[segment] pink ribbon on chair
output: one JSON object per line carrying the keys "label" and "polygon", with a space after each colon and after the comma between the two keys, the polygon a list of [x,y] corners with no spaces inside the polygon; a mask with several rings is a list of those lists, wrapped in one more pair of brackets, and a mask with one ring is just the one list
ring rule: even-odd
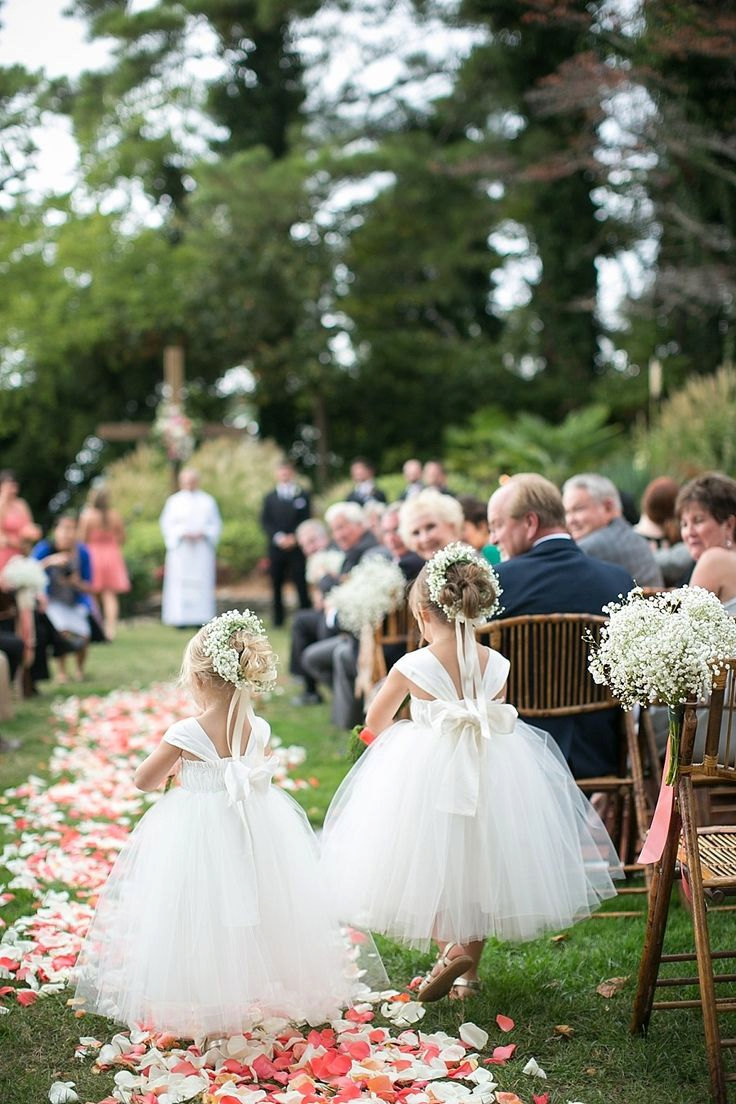
{"label": "pink ribbon on chair", "polygon": [[638,862],[644,864],[656,862],[660,859],[663,853],[671,822],[674,805],[675,785],[667,785],[665,782],[668,772],[671,751],[668,739],[664,768],[662,772],[662,780],[655,810],[644,845],[638,857]]}

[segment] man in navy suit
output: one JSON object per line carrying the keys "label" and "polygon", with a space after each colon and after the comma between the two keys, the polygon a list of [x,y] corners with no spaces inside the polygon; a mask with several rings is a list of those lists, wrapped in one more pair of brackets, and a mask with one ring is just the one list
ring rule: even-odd
{"label": "man in navy suit", "polygon": [[268,538],[269,567],[273,591],[273,624],[280,627],[284,621],[283,585],[290,578],[297,590],[301,609],[310,609],[311,603],[305,578],[305,558],[296,538],[296,529],[311,513],[309,495],[295,482],[295,470],[289,462],[279,464],[276,471],[277,487],[262,500],[261,523]]}
{"label": "man in navy suit", "polygon": [[[500,548],[504,561],[496,567],[502,588],[502,617],[558,613],[579,613],[600,614],[604,605],[627,593],[635,584],[624,568],[588,557],[574,542],[567,531],[561,494],[556,486],[539,474],[524,473],[512,477],[491,496],[488,506],[490,538]],[[576,777],[587,777],[618,772],[617,709],[592,714],[532,721],[552,734]]]}

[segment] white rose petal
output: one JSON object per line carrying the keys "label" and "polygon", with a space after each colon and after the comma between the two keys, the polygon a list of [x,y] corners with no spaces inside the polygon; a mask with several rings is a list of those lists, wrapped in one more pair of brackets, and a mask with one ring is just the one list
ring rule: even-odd
{"label": "white rose petal", "polygon": [[74,1090],[74,1081],[56,1081],[51,1086],[48,1093],[48,1100],[53,1104],[72,1104],[79,1101],[79,1097]]}
{"label": "white rose petal", "polygon": [[458,1033],[460,1038],[463,1042],[477,1050],[481,1050],[486,1046],[489,1037],[487,1032],[472,1022],[468,1022],[461,1025]]}
{"label": "white rose petal", "polygon": [[534,1076],[547,1079],[546,1073],[538,1064],[535,1058],[530,1058],[522,1070],[522,1073],[530,1076]]}

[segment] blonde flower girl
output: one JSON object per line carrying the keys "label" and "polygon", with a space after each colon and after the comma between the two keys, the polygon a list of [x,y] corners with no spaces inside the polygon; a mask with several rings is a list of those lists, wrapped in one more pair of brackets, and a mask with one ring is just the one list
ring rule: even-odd
{"label": "blonde flower girl", "polygon": [[[552,737],[520,721],[513,706],[502,701],[510,663],[501,655],[475,642],[474,627],[498,610],[498,580],[490,566],[467,545],[455,543],[438,552],[417,576],[409,602],[429,646],[407,654],[396,663],[369,709],[365,723],[376,737],[342,784],[328,811],[323,839],[323,861],[341,917],[424,950],[434,938],[441,948],[437,963],[417,993],[422,1000],[434,1000],[449,993],[460,998],[478,987],[477,970],[485,936],[518,941],[531,939],[547,929],[558,930],[589,916],[601,901],[616,894],[611,878],[622,874],[616,853],[599,817],[579,790]],[[392,721],[407,694],[411,701],[411,720]]]}
{"label": "blonde flower girl", "polygon": [[268,753],[269,724],[253,713],[250,694],[271,688],[275,680],[275,657],[259,619],[248,610],[227,612],[198,631],[185,650],[182,675],[202,713],[176,722],[165,734],[158,748],[136,769],[135,781],[140,790],[154,790],[179,767],[180,785],[163,795],[138,823],[108,878],[76,967],[78,1006],[118,1021],[195,1039],[241,1033],[267,1015],[318,1024],[336,1016],[353,995],[357,982],[349,979],[340,932],[322,884],[314,837],[303,812],[285,792],[271,785],[275,759]]}

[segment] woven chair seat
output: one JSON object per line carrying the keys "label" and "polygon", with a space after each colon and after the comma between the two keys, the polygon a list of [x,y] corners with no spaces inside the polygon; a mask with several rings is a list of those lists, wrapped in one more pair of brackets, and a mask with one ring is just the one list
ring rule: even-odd
{"label": "woven chair seat", "polygon": [[[703,876],[703,885],[705,889],[717,889],[725,892],[731,889],[736,892],[736,827],[718,826],[710,826],[698,829],[697,836],[700,864]],[[688,863],[684,839],[681,835],[678,851],[678,860],[683,870],[687,871]]]}

